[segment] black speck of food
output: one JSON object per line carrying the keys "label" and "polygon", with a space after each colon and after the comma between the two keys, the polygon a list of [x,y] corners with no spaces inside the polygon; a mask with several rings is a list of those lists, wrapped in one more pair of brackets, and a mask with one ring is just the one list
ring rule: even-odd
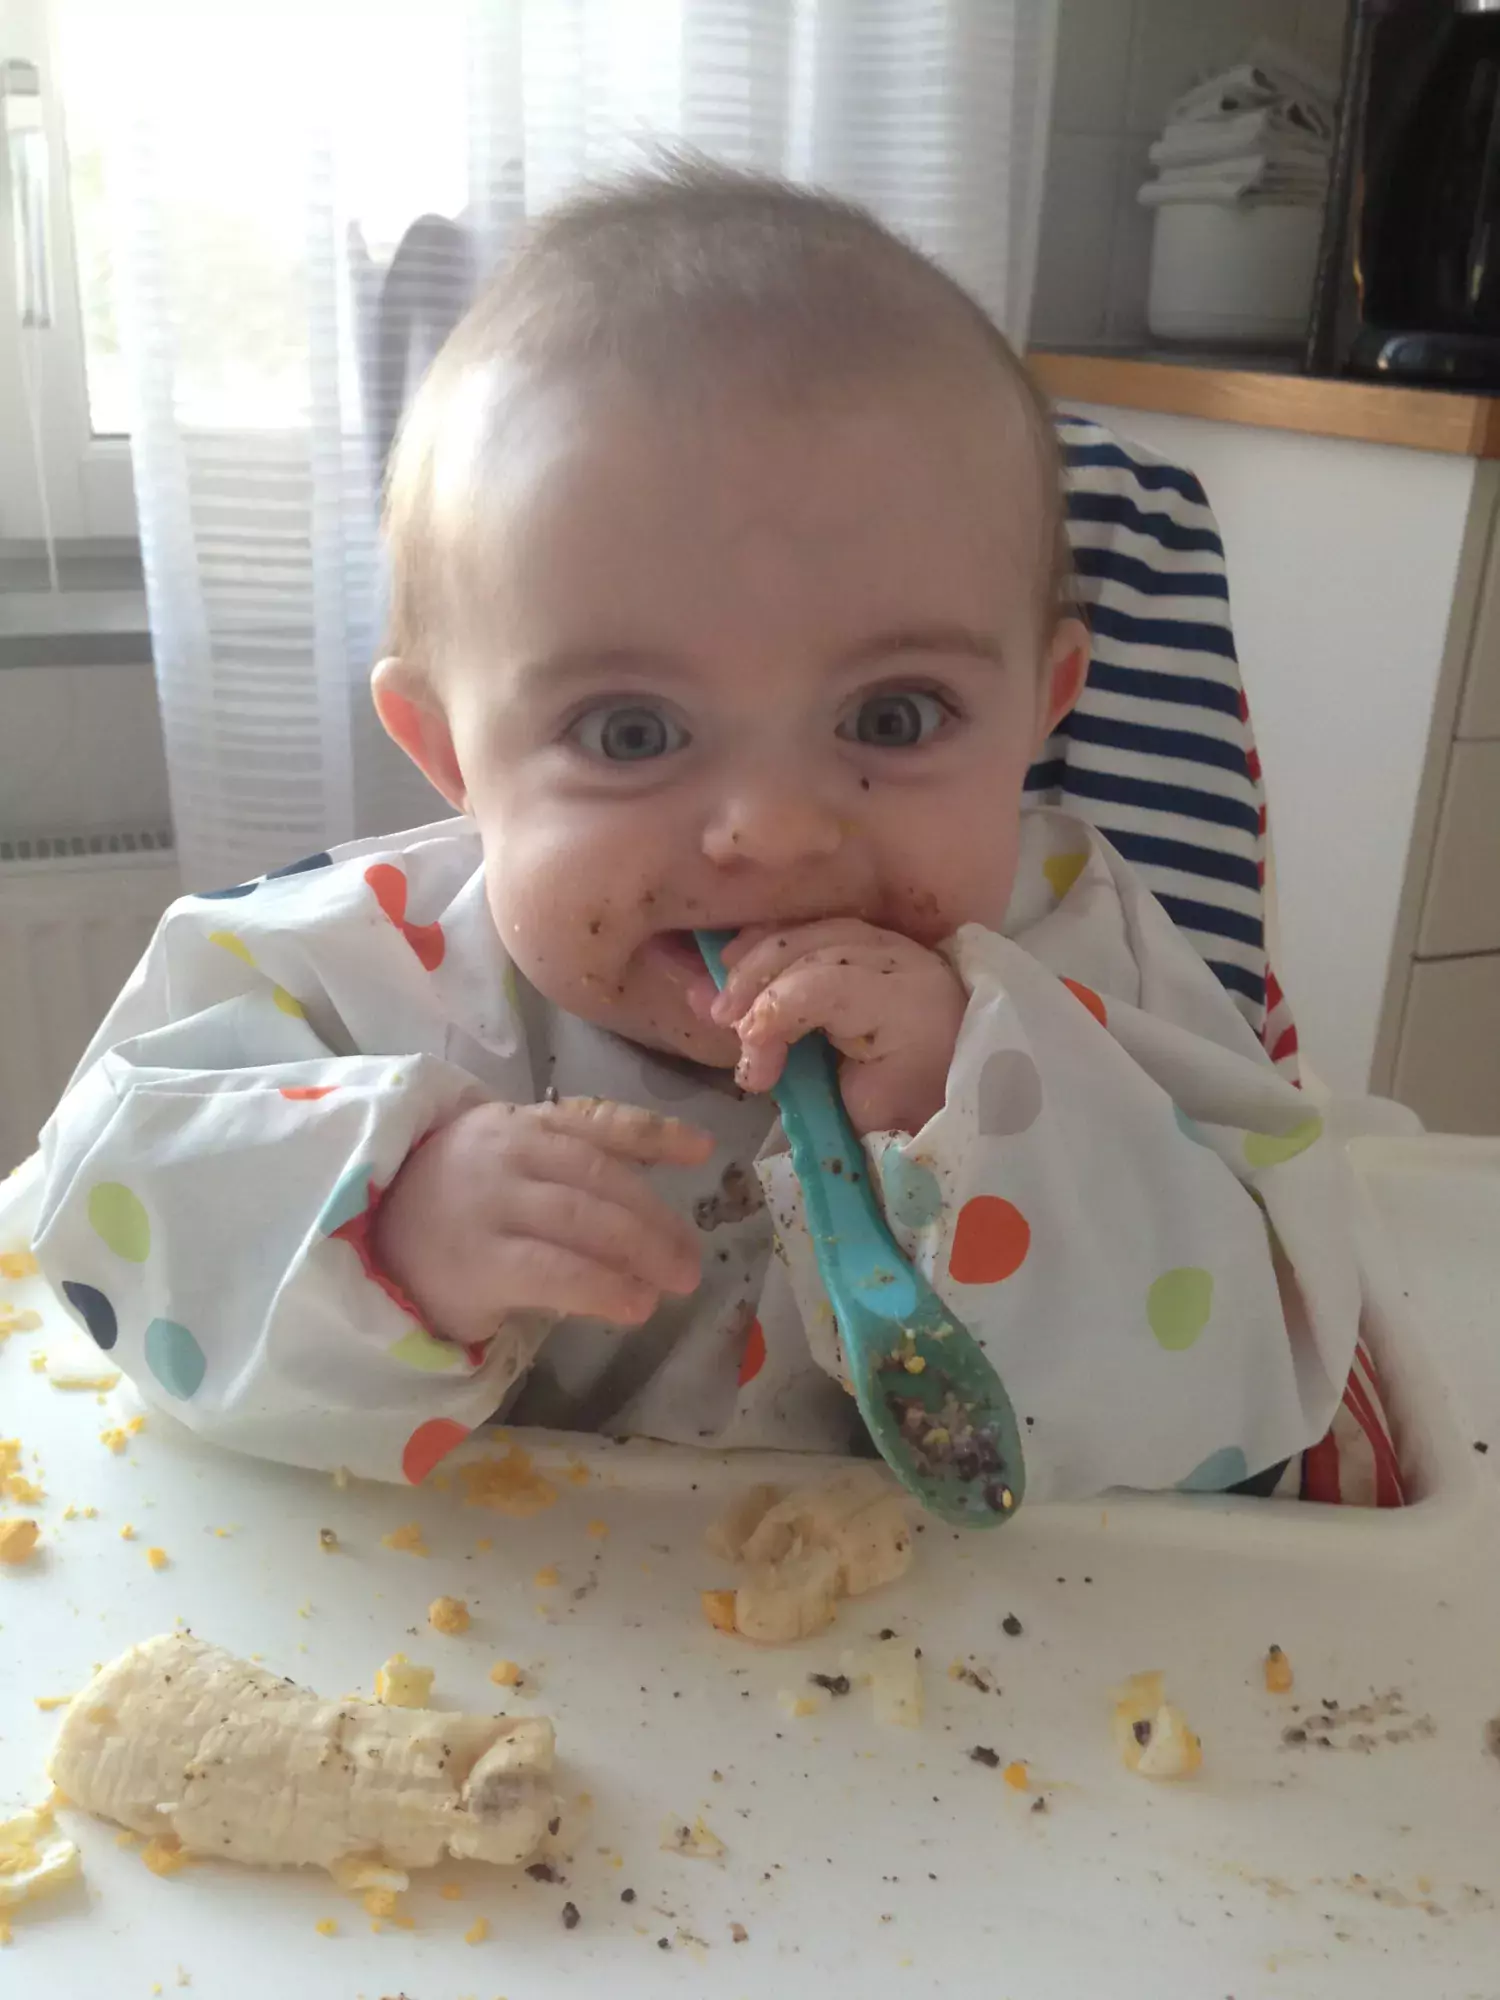
{"label": "black speck of food", "polygon": [[602,926],[600,918],[591,919],[588,925],[589,935],[596,936],[600,933]]}
{"label": "black speck of food", "polygon": [[666,1937],[660,1937],[657,1941],[658,1949],[665,1951],[670,1951],[671,1947],[670,1940]]}
{"label": "black speck of food", "polygon": [[1048,1810],[1048,1800],[1044,1797],[1038,1797],[1033,1803],[1030,1809],[1032,1814],[1045,1814]]}
{"label": "black speck of food", "polygon": [[565,1929],[572,1930],[577,1928],[581,1920],[581,1916],[577,1906],[570,1901],[564,1904],[561,1911],[561,1919]]}
{"label": "black speck of food", "polygon": [[840,1697],[849,1694],[852,1683],[846,1674],[831,1675],[820,1673],[811,1673],[808,1678],[811,1684],[824,1690],[833,1696]]}
{"label": "black speck of food", "polygon": [[976,1744],[969,1753],[971,1760],[992,1769],[998,1768],[1000,1761],[1000,1755],[994,1748]]}
{"label": "black speck of food", "polygon": [[1002,1621],[1002,1630],[1009,1636],[1014,1637],[1021,1636],[1024,1629],[1020,1620],[1013,1614],[1007,1614]]}
{"label": "black speck of food", "polygon": [[861,790],[867,792],[871,789],[870,779],[862,777],[859,782]]}
{"label": "black speck of food", "polygon": [[560,1817],[554,1817],[547,1822],[547,1830],[549,1834],[554,1837],[558,1834],[560,1827]]}
{"label": "black speck of food", "polygon": [[892,1640],[897,1636],[893,1628],[886,1627],[881,1629],[876,1636],[878,1640],[883,1642]]}
{"label": "black speck of food", "polygon": [[622,1903],[628,1904],[633,1903],[636,1899],[636,1891],[632,1888],[627,1888],[621,1892],[620,1899]]}
{"label": "black speck of food", "polygon": [[1482,1440],[1476,1440],[1473,1445],[1473,1450],[1480,1455],[1486,1455],[1489,1450],[1489,1446],[1487,1442]]}
{"label": "black speck of food", "polygon": [[542,1861],[527,1865],[525,1872],[534,1881],[546,1883],[555,1883],[558,1878],[555,1870],[549,1862]]}
{"label": "black speck of food", "polygon": [[1304,1745],[1308,1740],[1308,1734],[1305,1728],[1298,1726],[1291,1726],[1283,1731],[1282,1740],[1286,1745]]}
{"label": "black speck of food", "polygon": [[1133,1734],[1136,1741],[1142,1748],[1150,1743],[1152,1735],[1152,1722],[1148,1719],[1140,1719],[1133,1724]]}

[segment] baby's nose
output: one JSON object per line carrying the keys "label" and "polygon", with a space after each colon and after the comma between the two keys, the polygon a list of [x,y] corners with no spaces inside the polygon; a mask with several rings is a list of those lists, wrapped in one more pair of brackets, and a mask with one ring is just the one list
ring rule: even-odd
{"label": "baby's nose", "polygon": [[703,850],[708,859],[721,867],[739,863],[766,868],[783,869],[832,857],[843,844],[848,828],[835,812],[783,783],[776,782],[735,788],[721,799],[704,829]]}

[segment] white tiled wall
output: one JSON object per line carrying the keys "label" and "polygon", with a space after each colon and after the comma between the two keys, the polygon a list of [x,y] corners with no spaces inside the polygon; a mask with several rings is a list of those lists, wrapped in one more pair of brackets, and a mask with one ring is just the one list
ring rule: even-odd
{"label": "white tiled wall", "polygon": [[1150,170],[1146,150],[1162,128],[1167,108],[1193,82],[1243,57],[1262,36],[1284,43],[1334,76],[1339,68],[1347,0],[1062,0],[1056,90],[1031,339],[1036,345],[1132,346],[1145,340],[1145,300],[1151,221],[1134,196]]}

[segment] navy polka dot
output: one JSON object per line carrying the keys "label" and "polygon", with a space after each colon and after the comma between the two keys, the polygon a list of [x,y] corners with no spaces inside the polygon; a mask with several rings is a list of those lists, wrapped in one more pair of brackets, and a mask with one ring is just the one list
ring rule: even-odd
{"label": "navy polka dot", "polygon": [[274,880],[296,875],[332,865],[332,855],[325,851],[321,851],[270,871],[265,879]]}
{"label": "navy polka dot", "polygon": [[68,1302],[83,1321],[89,1333],[99,1347],[107,1351],[115,1346],[118,1330],[116,1313],[109,1299],[94,1287],[75,1281],[63,1281],[61,1289]]}
{"label": "navy polka dot", "polygon": [[250,895],[261,885],[258,880],[234,886],[208,891],[194,892],[196,900],[232,900]]}

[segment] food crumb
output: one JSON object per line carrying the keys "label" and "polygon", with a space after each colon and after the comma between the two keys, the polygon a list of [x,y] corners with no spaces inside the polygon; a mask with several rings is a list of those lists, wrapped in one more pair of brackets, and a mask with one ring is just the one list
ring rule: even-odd
{"label": "food crumb", "polygon": [[1024,1792],[1030,1789],[1030,1777],[1028,1765],[1023,1761],[1014,1761],[1006,1765],[1003,1774],[1004,1783],[1013,1790]]}
{"label": "food crumb", "polygon": [[515,1519],[529,1519],[554,1504],[557,1497],[557,1488],[534,1468],[530,1453],[515,1445],[501,1458],[490,1457],[457,1467],[467,1506],[487,1507]]}
{"label": "food crumb", "polygon": [[1266,1691],[1279,1694],[1288,1692],[1293,1688],[1294,1680],[1292,1668],[1282,1648],[1275,1643],[1269,1647],[1263,1665],[1263,1678]]}
{"label": "food crumb", "polygon": [[551,1588],[557,1586],[560,1580],[559,1572],[555,1564],[549,1564],[537,1569],[532,1582],[536,1588]]}
{"label": "food crumb", "polygon": [[448,1882],[440,1885],[439,1894],[443,1900],[452,1901],[462,1900],[463,1891],[462,1885],[457,1882]]}
{"label": "food crumb", "polygon": [[431,1603],[428,1610],[428,1621],[431,1627],[440,1633],[451,1636],[460,1635],[469,1629],[471,1621],[467,1603],[462,1599],[450,1596],[440,1596]]}
{"label": "food crumb", "polygon": [[727,1851],[725,1843],[719,1839],[699,1815],[691,1825],[678,1821],[669,1821],[664,1828],[659,1845],[663,1851],[672,1852],[691,1858],[722,1859]]}
{"label": "food crumb", "polygon": [[127,1433],[123,1427],[111,1427],[100,1433],[100,1441],[116,1456],[124,1453],[128,1440]]}
{"label": "food crumb", "polygon": [[748,1931],[744,1925],[738,1922],[733,1922],[730,1926],[730,1935],[733,1942],[739,1944],[747,1942],[749,1937]]}
{"label": "food crumb", "polygon": [[50,1712],[68,1705],[72,1701],[73,1696],[65,1694],[35,1697],[35,1707],[44,1712]]}
{"label": "food crumb", "polygon": [[398,1552],[406,1552],[425,1557],[429,1552],[424,1539],[421,1524],[417,1522],[410,1522],[381,1537],[382,1545]]}
{"label": "food crumb", "polygon": [[165,1550],[158,1546],[152,1546],[147,1549],[146,1555],[149,1566],[155,1571],[160,1571],[169,1565],[169,1558]]}
{"label": "food crumb", "polygon": [[318,1532],[319,1547],[326,1552],[336,1552],[339,1548],[339,1540],[335,1531],[327,1527],[321,1527]]}
{"label": "food crumb", "polygon": [[969,1753],[972,1760],[994,1770],[1000,1766],[1000,1755],[994,1748],[982,1745],[975,1745]]}
{"label": "food crumb", "polygon": [[140,1857],[145,1866],[155,1875],[165,1877],[175,1874],[190,1863],[192,1857],[184,1851],[178,1838],[172,1834],[154,1835],[142,1850]]}
{"label": "food crumb", "polygon": [[575,1904],[570,1901],[562,1905],[561,1918],[564,1928],[571,1930],[576,1929],[581,1920],[580,1912]]}
{"label": "food crumb", "polygon": [[735,1632],[735,1605],[736,1593],[732,1590],[721,1589],[700,1591],[700,1604],[705,1619],[714,1629],[731,1634]]}
{"label": "food crumb", "polygon": [[842,1697],[850,1694],[852,1683],[848,1674],[829,1675],[824,1673],[811,1673],[808,1678],[810,1683],[835,1697]]}
{"label": "food crumb", "polygon": [[39,1538],[39,1526],[33,1518],[25,1517],[0,1522],[0,1564],[18,1566],[30,1560],[35,1552]]}
{"label": "food crumb", "polygon": [[476,1945],[485,1941],[490,1933],[490,1926],[487,1918],[479,1916],[464,1934],[464,1941],[470,1945]]}
{"label": "food crumb", "polygon": [[601,1519],[593,1519],[586,1524],[586,1534],[593,1539],[602,1540],[607,1538],[609,1534],[609,1528],[607,1523]]}
{"label": "food crumb", "polygon": [[378,1887],[366,1890],[361,1897],[362,1906],[368,1916],[377,1919],[393,1918],[398,1912],[398,1893],[395,1889]]}
{"label": "food crumb", "polygon": [[491,1668],[489,1678],[496,1685],[506,1687],[519,1687],[523,1678],[522,1670],[516,1662],[507,1659],[498,1661]]}
{"label": "food crumb", "polygon": [[374,1683],[374,1699],[382,1705],[421,1710],[428,1705],[436,1670],[410,1663],[403,1653],[395,1653],[377,1671]]}
{"label": "food crumb", "polygon": [[792,1719],[803,1719],[817,1713],[821,1705],[817,1699],[790,1688],[778,1689],[777,1701],[784,1713]]}
{"label": "food crumb", "polygon": [[338,1925],[336,1920],[332,1918],[325,1918],[315,1923],[315,1929],[319,1935],[330,1938],[336,1936],[338,1932]]}
{"label": "food crumb", "polygon": [[1002,1630],[1009,1636],[1014,1637],[1021,1636],[1024,1629],[1020,1620],[1013,1614],[1007,1614],[1002,1621]]}
{"label": "food crumb", "polygon": [[17,1281],[38,1275],[40,1267],[34,1254],[27,1250],[0,1253],[0,1274],[9,1280]]}
{"label": "food crumb", "polygon": [[128,1541],[133,1540],[136,1532],[132,1524],[127,1523],[122,1526],[120,1533],[120,1539]]}
{"label": "food crumb", "polygon": [[476,1540],[475,1547],[475,1553],[489,1553],[493,1547],[492,1537],[481,1537]]}

